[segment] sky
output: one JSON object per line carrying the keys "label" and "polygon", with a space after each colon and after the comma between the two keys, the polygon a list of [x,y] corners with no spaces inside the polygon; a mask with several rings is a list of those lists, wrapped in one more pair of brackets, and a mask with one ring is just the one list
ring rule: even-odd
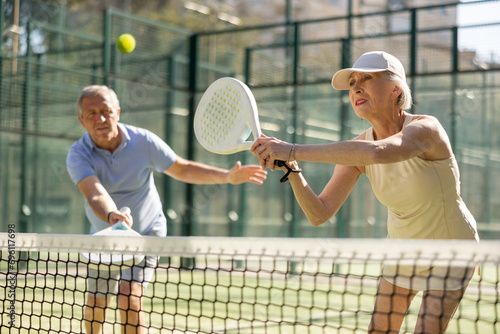
{"label": "sky", "polygon": [[[500,24],[495,26],[489,27],[465,29],[459,29],[459,45],[460,49],[471,49],[476,50],[480,59],[484,61],[490,61],[493,53],[497,62],[500,62]],[[461,1],[465,4],[458,6],[458,21],[459,27],[470,25],[493,23],[498,23],[500,20],[500,1],[480,3],[481,4],[467,4],[468,1]]]}

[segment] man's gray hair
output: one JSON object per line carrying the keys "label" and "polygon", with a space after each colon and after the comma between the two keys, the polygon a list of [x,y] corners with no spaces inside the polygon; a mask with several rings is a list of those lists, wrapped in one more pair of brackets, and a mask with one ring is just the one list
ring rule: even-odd
{"label": "man's gray hair", "polygon": [[77,101],[76,107],[78,116],[82,117],[82,103],[83,99],[88,97],[103,96],[108,96],[112,103],[113,107],[120,108],[118,98],[114,90],[106,86],[102,85],[93,85],[84,87]]}

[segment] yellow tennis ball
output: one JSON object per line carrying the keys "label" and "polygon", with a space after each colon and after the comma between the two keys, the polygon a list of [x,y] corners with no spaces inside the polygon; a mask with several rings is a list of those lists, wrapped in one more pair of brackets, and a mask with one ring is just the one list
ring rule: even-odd
{"label": "yellow tennis ball", "polygon": [[128,53],[132,52],[135,48],[136,44],[136,41],[133,35],[129,34],[123,34],[121,35],[120,35],[117,41],[117,46],[119,50],[123,53]]}

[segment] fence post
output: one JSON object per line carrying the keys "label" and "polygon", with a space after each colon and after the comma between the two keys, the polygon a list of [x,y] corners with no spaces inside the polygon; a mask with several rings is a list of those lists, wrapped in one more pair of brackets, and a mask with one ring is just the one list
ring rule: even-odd
{"label": "fence post", "polygon": [[27,134],[29,126],[28,123],[31,99],[31,75],[32,57],[31,42],[30,40],[32,27],[30,22],[28,22],[27,29],[27,34],[26,69],[25,80],[23,89],[22,112],[22,130],[23,134],[21,136],[21,174],[20,205],[19,228],[19,232],[28,232],[29,228],[29,223],[30,209],[28,205],[27,186],[28,188],[28,160],[29,156],[28,151],[28,139]]}
{"label": "fence post", "polygon": [[458,27],[454,26],[451,30],[452,30],[452,46],[451,50],[452,54],[452,85],[451,89],[452,95],[451,109],[450,136],[450,142],[452,147],[454,151],[459,152],[457,148],[456,136],[457,128],[456,130],[457,105],[458,101],[457,97],[458,77],[458,68],[459,70],[458,61]]}
{"label": "fence post", "polygon": [[[3,98],[2,92],[3,72],[3,61],[4,63],[3,54],[3,48],[0,48],[0,106],[3,106],[2,102]],[[4,21],[5,10],[5,6],[4,1],[0,1],[0,30],[3,29],[5,20]],[[2,117],[2,113],[0,109],[0,125],[2,121],[1,115]],[[3,36],[3,32],[2,30],[2,34]]]}
{"label": "fence post", "polygon": [[[193,124],[196,107],[197,79],[197,71],[198,61],[197,63],[198,34],[194,34],[190,37],[189,44],[189,74],[188,91],[189,89],[188,106],[189,110],[186,143],[187,141],[187,160],[195,160],[194,143],[195,138]],[[185,208],[183,213],[182,226],[182,236],[194,236],[198,234],[196,219],[193,219],[194,193],[194,184],[186,184],[185,203]],[[181,268],[191,268],[195,266],[195,258],[181,258]]]}
{"label": "fence post", "polygon": [[[416,88],[415,79],[416,81],[417,54],[418,48],[417,43],[418,39],[417,38],[417,9],[412,7],[411,12],[411,23],[410,50],[410,56],[409,54],[410,63],[409,76],[411,79],[409,86],[413,96],[415,96],[415,86]],[[411,112],[415,114],[412,107]]]}
{"label": "fence post", "polygon": [[245,51],[244,70],[244,75],[247,85],[250,83],[251,77],[251,60],[252,48],[246,48]]}
{"label": "fence post", "polygon": [[[28,203],[28,169],[29,165],[28,161],[29,157],[28,146],[28,138],[27,133],[29,129],[29,125],[28,123],[31,99],[31,74],[32,68],[31,32],[32,28],[31,22],[28,22],[27,27],[26,63],[25,80],[23,87],[21,130],[21,168],[20,175],[21,179],[20,192],[19,223],[17,229],[18,232],[23,233],[29,232],[30,228],[30,223],[31,209]],[[19,252],[18,263],[18,270],[23,270],[27,268],[28,260],[28,253],[23,251]]]}
{"label": "fence post", "polygon": [[[174,135],[173,116],[172,111],[173,110],[175,95],[172,88],[175,86],[175,80],[176,74],[175,70],[176,66],[176,61],[175,56],[167,56],[167,68],[168,76],[166,82],[169,87],[166,92],[165,113],[165,121],[164,125],[165,129],[164,137],[166,142],[170,144],[173,141]],[[172,205],[173,202],[171,197],[172,193],[172,179],[168,176],[165,175],[162,177],[163,181],[163,189],[164,209],[167,220],[167,233],[170,234],[169,232],[173,226],[168,215],[168,208],[173,210]]]}
{"label": "fence post", "polygon": [[417,48],[417,12],[416,8],[412,8],[411,11],[411,27],[410,48],[410,69],[409,73],[412,78],[413,78],[416,73],[416,62],[417,56],[416,58]]}
{"label": "fence post", "polygon": [[[293,25],[294,29],[293,62],[293,73],[292,110],[292,123],[293,131],[291,134],[291,142],[294,143],[297,141],[298,113],[298,88],[299,74],[298,72],[300,64],[300,25],[296,21]],[[288,187],[289,206],[291,215],[291,220],[289,223],[289,237],[300,237],[300,222],[297,217],[296,210],[296,200],[291,187]]]}
{"label": "fence post", "polygon": [[[196,107],[197,77],[197,68],[198,64],[197,62],[198,34],[195,34],[190,37],[190,47],[189,52],[190,52],[189,75],[189,100],[188,104],[189,110],[187,132],[187,160],[195,160],[194,143],[195,138],[193,124]],[[186,208],[184,214],[183,229],[183,235],[188,236],[198,235],[197,226],[196,222],[193,218],[194,192],[194,185],[190,184],[186,184]]]}
{"label": "fence post", "polygon": [[112,10],[108,7],[104,12],[103,35],[103,85],[109,85],[109,80],[108,78],[110,74],[111,70],[111,32]]}
{"label": "fence post", "polygon": [[[337,213],[336,232],[336,237],[343,238],[349,236],[350,212],[351,200],[349,196]],[[340,130],[340,140],[348,140],[350,133],[348,122],[350,109],[349,96],[349,91],[341,91],[341,95]],[[351,38],[346,38],[342,40],[342,68],[346,68],[351,67]]]}

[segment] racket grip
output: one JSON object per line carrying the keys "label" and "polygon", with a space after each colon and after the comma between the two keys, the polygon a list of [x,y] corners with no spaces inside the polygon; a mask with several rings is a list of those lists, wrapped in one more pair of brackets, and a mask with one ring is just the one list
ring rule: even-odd
{"label": "racket grip", "polygon": [[130,214],[131,212],[130,208],[128,207],[124,207],[120,209],[120,212],[125,215],[126,214]]}
{"label": "racket grip", "polygon": [[125,230],[125,231],[130,229],[130,228],[124,221],[120,221],[118,222],[112,226],[112,230]]}
{"label": "racket grip", "polygon": [[[120,220],[115,224],[112,226],[113,230],[129,230],[130,228],[125,222]],[[129,207],[124,207],[119,210],[121,214],[130,214],[131,212],[131,211]]]}
{"label": "racket grip", "polygon": [[276,165],[274,166],[281,167],[285,166],[285,161],[279,160],[275,160],[274,164]]}

